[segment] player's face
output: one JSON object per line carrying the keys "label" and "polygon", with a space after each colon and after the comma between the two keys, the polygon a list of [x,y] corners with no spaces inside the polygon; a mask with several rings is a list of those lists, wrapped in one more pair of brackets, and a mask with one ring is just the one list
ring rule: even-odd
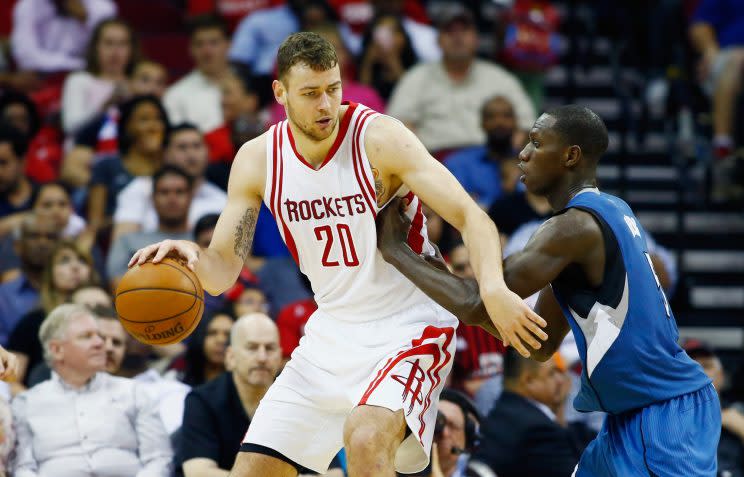
{"label": "player's face", "polygon": [[466,444],[465,429],[465,417],[460,407],[451,402],[442,400],[439,404],[439,411],[444,415],[446,422],[443,430],[437,441],[439,459],[443,468],[451,468],[453,461],[458,460],[459,454],[452,452],[453,448],[464,449]]}
{"label": "player's face", "polygon": [[80,373],[88,373],[92,374],[105,369],[106,358],[103,340],[96,320],[90,314],[79,314],[70,320],[62,338],[58,339],[53,339],[50,343],[55,360]]}
{"label": "player's face", "polygon": [[230,330],[233,324],[233,319],[226,315],[217,315],[210,322],[207,329],[207,335],[204,344],[204,353],[208,363],[215,365],[224,366],[226,349],[229,339]]}
{"label": "player's face", "polygon": [[106,354],[106,359],[105,368],[107,373],[116,374],[119,370],[124,357],[126,348],[126,332],[118,319],[105,318],[97,320],[101,336],[104,340],[104,347]]}
{"label": "player's face", "polygon": [[273,382],[281,364],[281,351],[278,333],[275,326],[269,323],[261,322],[255,322],[244,325],[242,329],[238,330],[235,342],[231,346],[231,357],[232,369],[244,383],[254,386],[267,387]]}
{"label": "player's face", "polygon": [[275,86],[275,93],[280,92],[277,98],[286,108],[288,119],[308,138],[315,141],[321,141],[329,137],[333,132],[338,122],[338,115],[342,98],[342,89],[339,65],[325,71],[316,71],[303,63],[298,63],[288,71],[284,80]]}
{"label": "player's face", "polygon": [[562,177],[565,170],[562,166],[562,160],[567,152],[567,148],[562,142],[556,133],[551,130],[556,120],[551,115],[543,114],[535,123],[529,134],[529,141],[519,155],[519,167],[523,173],[520,179],[529,191],[537,195],[543,196],[550,192]]}

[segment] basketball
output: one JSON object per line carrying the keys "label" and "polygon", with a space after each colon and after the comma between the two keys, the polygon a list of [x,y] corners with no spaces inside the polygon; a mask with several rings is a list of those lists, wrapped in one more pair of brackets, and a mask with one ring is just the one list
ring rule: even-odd
{"label": "basketball", "polygon": [[182,261],[167,257],[157,264],[150,262],[132,267],[122,278],[117,288],[115,298],[115,307],[122,325],[132,336],[141,342],[153,345],[163,345],[176,343],[182,341],[195,329],[201,318],[204,310],[204,302],[203,289],[196,275]]}

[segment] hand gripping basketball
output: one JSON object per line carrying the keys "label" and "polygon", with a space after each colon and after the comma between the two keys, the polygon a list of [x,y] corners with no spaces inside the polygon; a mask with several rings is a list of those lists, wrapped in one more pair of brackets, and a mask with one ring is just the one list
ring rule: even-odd
{"label": "hand gripping basketball", "polygon": [[141,265],[148,261],[149,258],[154,255],[152,259],[152,263],[159,263],[167,256],[183,259],[186,265],[191,271],[195,271],[196,264],[199,258],[200,247],[195,243],[183,240],[166,240],[150,245],[139,250],[134,254],[127,266]]}

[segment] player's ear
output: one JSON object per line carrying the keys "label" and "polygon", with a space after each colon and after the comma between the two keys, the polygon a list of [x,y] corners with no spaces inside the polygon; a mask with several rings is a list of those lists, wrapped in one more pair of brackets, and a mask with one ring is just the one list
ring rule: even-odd
{"label": "player's ear", "polygon": [[286,105],[286,101],[285,97],[286,93],[286,90],[283,83],[279,80],[274,80],[272,83],[272,89],[274,93],[275,98],[278,103],[284,106]]}
{"label": "player's ear", "polygon": [[564,163],[566,167],[572,168],[577,166],[582,156],[582,152],[580,146],[576,145],[570,145],[567,150]]}

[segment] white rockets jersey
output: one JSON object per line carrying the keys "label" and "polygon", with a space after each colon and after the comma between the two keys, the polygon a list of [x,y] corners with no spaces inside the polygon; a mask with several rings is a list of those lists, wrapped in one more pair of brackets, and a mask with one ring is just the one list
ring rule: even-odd
{"label": "white rockets jersey", "polygon": [[[429,298],[391,265],[384,261],[377,248],[375,217],[381,209],[377,204],[374,178],[364,147],[365,129],[380,114],[360,104],[350,103],[340,123],[338,136],[321,166],[316,171],[297,150],[287,120],[270,127],[267,140],[267,174],[264,201],[274,217],[285,243],[301,270],[310,280],[319,309],[338,319],[346,321],[368,321],[388,316],[418,304],[429,302]],[[419,253],[434,253],[426,233],[425,220],[418,198],[410,193],[406,196],[412,202],[407,211],[412,224],[408,243]]]}

